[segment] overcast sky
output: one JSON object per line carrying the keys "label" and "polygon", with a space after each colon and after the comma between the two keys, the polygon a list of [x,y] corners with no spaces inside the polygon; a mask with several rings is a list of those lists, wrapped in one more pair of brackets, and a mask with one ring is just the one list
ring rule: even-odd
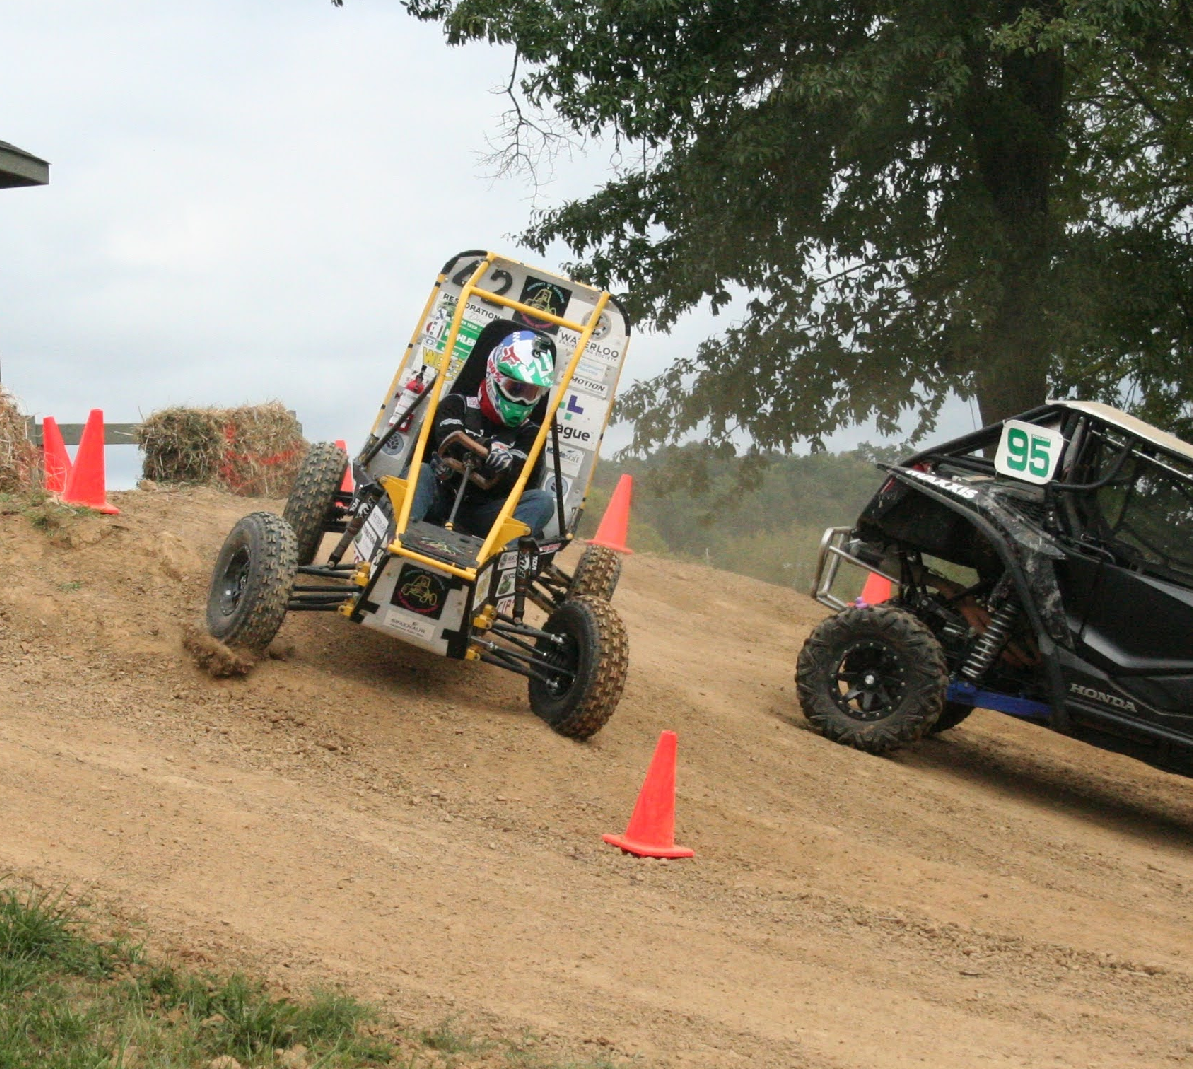
{"label": "overcast sky", "polygon": [[[0,190],[0,378],[31,414],[77,423],[95,406],[112,422],[130,422],[168,405],[236,405],[278,399],[297,412],[309,440],[345,439],[353,450],[360,446],[440,265],[459,250],[485,247],[536,263],[540,259],[514,242],[533,209],[586,193],[606,178],[608,162],[599,151],[559,164],[553,181],[535,194],[523,178],[492,179],[482,158],[504,108],[498,88],[508,77],[509,53],[481,44],[448,49],[438,28],[416,22],[393,0],[349,0],[341,10],[326,0],[173,0],[41,0],[5,6],[0,71],[0,138],[51,162],[48,187]],[[696,313],[669,336],[635,335],[625,378],[649,377],[728,321]],[[864,429],[831,443],[839,448],[875,436]],[[953,414],[956,434],[973,426],[967,411]],[[129,483],[110,460],[109,486]],[[625,429],[611,432],[606,446],[625,444]]]}

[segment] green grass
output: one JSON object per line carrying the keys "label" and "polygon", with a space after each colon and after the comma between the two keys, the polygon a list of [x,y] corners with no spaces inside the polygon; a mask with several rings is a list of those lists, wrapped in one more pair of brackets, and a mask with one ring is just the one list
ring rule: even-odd
{"label": "green grass", "polygon": [[526,1034],[519,1041],[479,1038],[450,1018],[429,1029],[403,1029],[384,1019],[379,1011],[335,989],[316,989],[302,999],[275,996],[262,982],[238,973],[227,976],[191,971],[148,959],[141,946],[122,938],[97,938],[89,933],[86,919],[61,896],[17,885],[12,879],[0,879],[0,1069],[207,1069],[214,1063],[251,1069],[362,1069],[383,1066],[402,1069],[617,1069],[622,1064],[605,1058],[560,1061],[538,1053],[536,1039]]}

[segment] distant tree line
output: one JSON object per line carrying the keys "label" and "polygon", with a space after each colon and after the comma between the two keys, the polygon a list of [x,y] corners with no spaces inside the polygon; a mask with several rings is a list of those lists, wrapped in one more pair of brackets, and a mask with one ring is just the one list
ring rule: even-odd
{"label": "distant tree line", "polygon": [[[621,474],[634,476],[629,546],[637,552],[655,552],[699,561],[718,568],[806,591],[812,582],[819,543],[826,526],[851,524],[883,480],[876,461],[892,463],[907,452],[894,447],[865,446],[840,454],[730,456],[704,443],[694,443],[679,447],[668,447],[647,458],[605,462],[599,467],[579,534],[591,538]],[[690,475],[677,481],[676,472]]]}

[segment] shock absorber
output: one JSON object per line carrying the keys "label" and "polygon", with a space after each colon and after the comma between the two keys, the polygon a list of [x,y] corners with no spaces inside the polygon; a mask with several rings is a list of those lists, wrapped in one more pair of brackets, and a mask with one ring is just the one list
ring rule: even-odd
{"label": "shock absorber", "polygon": [[985,631],[977,640],[965,660],[960,670],[960,675],[974,683],[979,681],[993,664],[1005,646],[1020,612],[1020,606],[1016,595],[1012,593],[993,614],[990,623]]}

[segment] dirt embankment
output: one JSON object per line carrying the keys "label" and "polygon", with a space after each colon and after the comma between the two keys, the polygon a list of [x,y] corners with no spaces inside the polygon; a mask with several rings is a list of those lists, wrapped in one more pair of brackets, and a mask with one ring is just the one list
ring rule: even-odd
{"label": "dirt embankment", "polygon": [[[1193,1062],[1193,783],[988,713],[892,759],[875,759],[826,742],[803,728],[790,680],[796,652],[821,610],[790,591],[696,566],[633,555],[614,601],[630,629],[632,674],[613,721],[588,745],[556,737],[528,712],[523,681],[487,666],[440,660],[329,615],[293,616],[283,626],[281,654],[243,678],[211,679],[180,648],[184,628],[198,619],[212,557],[232,522],[258,504],[200,490],[114,494],[121,517],[90,517],[51,537],[20,515],[0,515],[0,806],[0,866],[89,892],[144,926],[153,944],[205,964],[259,968],[281,985],[336,980],[409,1021],[428,1025],[453,1012],[480,1029],[531,1030],[574,1056],[636,1057],[642,1065],[688,1067],[1158,1066]],[[679,733],[677,840],[697,851],[691,862],[642,862],[601,843],[601,833],[623,831],[660,729]]]}

